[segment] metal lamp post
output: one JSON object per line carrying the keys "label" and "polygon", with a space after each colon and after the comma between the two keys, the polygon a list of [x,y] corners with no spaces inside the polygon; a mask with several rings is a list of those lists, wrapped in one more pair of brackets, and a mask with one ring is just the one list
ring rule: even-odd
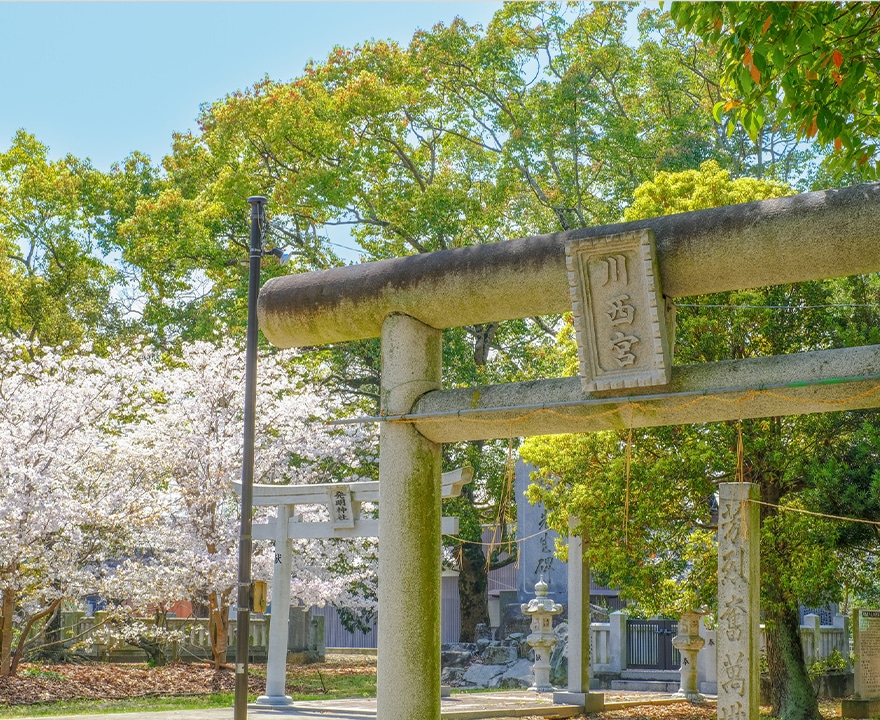
{"label": "metal lamp post", "polygon": [[251,208],[247,333],[246,338],[246,363],[243,445],[241,480],[241,513],[239,553],[237,613],[236,617],[237,635],[235,670],[234,720],[246,720],[247,712],[249,635],[252,547],[252,522],[256,392],[257,350],[258,333],[257,310],[262,255],[262,226],[267,199],[259,195],[247,198]]}

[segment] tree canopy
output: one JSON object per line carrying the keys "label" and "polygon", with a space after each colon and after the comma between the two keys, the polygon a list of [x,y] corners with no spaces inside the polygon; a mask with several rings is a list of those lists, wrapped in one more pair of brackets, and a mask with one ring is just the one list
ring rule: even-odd
{"label": "tree canopy", "polygon": [[725,114],[742,124],[753,140],[759,137],[771,112],[791,121],[801,139],[814,139],[834,150],[829,159],[836,176],[859,175],[871,179],[880,178],[880,150],[877,143],[880,126],[878,119],[880,56],[876,53],[880,34],[880,9],[873,3],[843,2],[729,2],[707,3],[673,2],[670,12],[680,26],[699,35],[708,45],[718,49],[723,62],[722,95],[712,110],[718,121]]}

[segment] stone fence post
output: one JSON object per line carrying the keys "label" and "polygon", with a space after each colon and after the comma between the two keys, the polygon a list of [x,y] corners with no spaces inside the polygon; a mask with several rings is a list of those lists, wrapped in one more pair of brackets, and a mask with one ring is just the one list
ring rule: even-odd
{"label": "stone fence post", "polygon": [[819,659],[821,644],[821,617],[815,614],[806,614],[800,628],[805,660],[809,664]]}
{"label": "stone fence post", "polygon": [[81,611],[65,611],[61,613],[62,635],[65,647],[70,647],[76,637],[79,633],[79,625],[80,621],[86,614]]}
{"label": "stone fence post", "polygon": [[325,616],[318,615],[311,618],[309,629],[309,649],[315,653],[321,662],[326,658],[325,632]]}
{"label": "stone fence post", "polygon": [[610,629],[610,664],[613,672],[619,672],[627,669],[627,656],[628,652],[627,643],[627,625],[628,613],[616,611],[609,615]]}
{"label": "stone fence post", "polygon": [[700,634],[706,642],[704,650],[699,653],[697,661],[698,676],[697,680],[699,689],[702,694],[717,695],[717,645],[716,630],[707,629],[705,622],[700,622]]}

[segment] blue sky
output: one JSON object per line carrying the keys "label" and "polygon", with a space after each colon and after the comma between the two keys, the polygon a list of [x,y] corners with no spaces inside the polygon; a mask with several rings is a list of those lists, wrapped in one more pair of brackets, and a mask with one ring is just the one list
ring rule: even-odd
{"label": "blue sky", "polygon": [[483,0],[436,2],[0,2],[0,151],[6,151],[17,128],[23,128],[49,147],[53,159],[71,153],[105,170],[135,149],[147,152],[156,163],[169,152],[172,132],[193,129],[200,105],[249,86],[266,75],[282,81],[298,76],[309,58],[323,59],[335,45],[351,46],[368,39],[394,39],[406,45],[416,28],[429,28],[437,22],[448,23],[457,15],[472,23],[486,24],[502,3]]}

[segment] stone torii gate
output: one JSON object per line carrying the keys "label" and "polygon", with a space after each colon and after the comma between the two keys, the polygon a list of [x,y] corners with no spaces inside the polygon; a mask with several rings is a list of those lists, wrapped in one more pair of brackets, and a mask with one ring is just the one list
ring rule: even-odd
{"label": "stone torii gate", "polygon": [[[880,185],[873,184],[740,205],[363,264],[270,280],[261,292],[258,311],[262,331],[274,345],[293,348],[381,336],[380,527],[378,677],[379,720],[439,720],[440,711],[440,447],[445,442],[713,421],[880,406],[880,354],[875,346],[671,368],[674,298],[880,271]],[[444,391],[441,386],[441,329],[564,312],[572,311],[577,321],[583,378],[561,378]],[[741,547],[740,586],[749,596],[736,607],[738,627],[745,627],[744,655],[729,670],[734,681],[719,696],[720,718],[756,719],[757,591],[755,568],[756,533],[751,533],[746,547]],[[382,621],[392,602],[396,618]],[[731,507],[730,521],[747,506]],[[648,321],[648,325],[625,324],[634,318]],[[608,294],[608,285],[620,284],[617,294]]]}

